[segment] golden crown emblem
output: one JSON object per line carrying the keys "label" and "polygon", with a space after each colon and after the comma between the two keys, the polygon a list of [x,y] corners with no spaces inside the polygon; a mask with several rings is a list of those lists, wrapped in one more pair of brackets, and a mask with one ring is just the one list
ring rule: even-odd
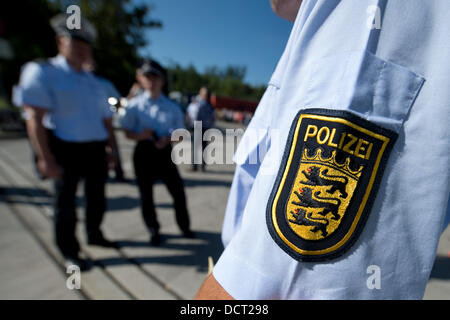
{"label": "golden crown emblem", "polygon": [[308,157],[308,150],[309,149],[305,148],[302,158],[303,161],[307,161],[312,163],[323,164],[327,164],[332,167],[346,172],[351,175],[358,179],[360,178],[362,171],[364,166],[361,165],[357,170],[352,170],[350,167],[350,159],[348,156],[343,163],[339,163],[336,159],[336,151],[332,151],[331,157],[325,159],[322,155],[322,149],[320,148],[316,149],[316,151],[313,157]]}

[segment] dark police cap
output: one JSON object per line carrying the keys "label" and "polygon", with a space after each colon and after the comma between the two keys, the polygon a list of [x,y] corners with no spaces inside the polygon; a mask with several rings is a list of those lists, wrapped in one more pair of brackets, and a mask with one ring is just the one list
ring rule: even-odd
{"label": "dark police cap", "polygon": [[166,77],[166,71],[159,63],[154,60],[150,59],[144,59],[140,64],[138,71],[142,74],[146,75],[149,74],[153,74],[165,79]]}
{"label": "dark police cap", "polygon": [[90,21],[81,17],[80,22],[80,28],[73,27],[69,29],[67,22],[68,17],[64,14],[58,14],[51,19],[50,23],[56,34],[80,40],[88,43],[92,45],[97,37],[97,33],[96,29]]}

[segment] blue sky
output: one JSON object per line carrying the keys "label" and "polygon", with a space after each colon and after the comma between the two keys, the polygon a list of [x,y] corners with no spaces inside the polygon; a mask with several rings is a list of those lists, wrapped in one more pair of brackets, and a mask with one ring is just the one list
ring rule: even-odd
{"label": "blue sky", "polygon": [[[254,85],[267,83],[284,49],[292,26],[290,22],[281,19],[272,12],[270,5],[270,0],[154,0],[145,2],[154,3],[154,9],[149,16],[163,22],[163,29],[150,29],[146,35],[150,44],[139,53],[149,55],[164,64],[178,63],[184,66],[192,64],[202,73],[206,67],[215,65],[221,67],[232,65],[247,66],[247,71],[245,81]],[[134,0],[139,3],[145,0]]]}

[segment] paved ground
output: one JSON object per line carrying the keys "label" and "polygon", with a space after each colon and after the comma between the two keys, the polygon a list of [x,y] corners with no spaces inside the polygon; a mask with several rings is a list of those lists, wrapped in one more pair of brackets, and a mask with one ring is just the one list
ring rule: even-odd
{"label": "paved ground", "polygon": [[[32,171],[30,152],[27,140],[22,138],[0,140],[0,256],[0,299],[192,299],[207,273],[209,256],[216,262],[221,252],[220,232],[225,206],[234,170],[233,165],[214,165],[205,173],[192,173],[187,165],[181,165],[180,170],[184,179],[193,228],[198,238],[190,240],[181,238],[176,226],[170,197],[164,186],[160,184],[155,187],[155,200],[165,242],[158,248],[150,247],[148,243],[149,236],[140,216],[137,190],[133,180],[129,183],[107,183],[108,209],[103,225],[103,229],[108,238],[118,241],[119,250],[82,246],[83,255],[91,259],[94,264],[90,271],[81,274],[81,290],[69,290],[66,286],[67,275],[61,263],[61,258],[53,244],[51,224],[51,199],[52,187],[49,181],[38,181]],[[425,295],[426,299],[450,299],[450,227],[442,236],[434,269]],[[127,176],[133,178],[131,162],[132,144],[118,134],[124,168]],[[83,225],[79,223],[78,237],[84,243]],[[79,220],[83,221],[83,212],[79,209]],[[78,200],[80,208],[83,204],[81,195]]]}

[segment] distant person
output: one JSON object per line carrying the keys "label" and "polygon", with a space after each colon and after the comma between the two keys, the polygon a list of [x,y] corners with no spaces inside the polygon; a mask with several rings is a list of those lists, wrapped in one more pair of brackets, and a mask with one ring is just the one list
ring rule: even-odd
{"label": "distant person", "polygon": [[[214,115],[214,111],[210,103],[210,93],[209,89],[205,86],[199,89],[199,93],[188,106],[186,116],[188,125],[193,131],[194,127],[194,123],[197,121],[201,122],[201,156],[200,158],[202,171],[205,171],[205,163],[203,157],[203,153],[208,143],[208,142],[203,139],[203,135],[205,131],[213,127],[215,119]],[[196,146],[194,138],[193,140],[192,147],[192,170],[196,172],[198,168],[194,154],[198,154],[200,150],[196,149],[200,146]]]}
{"label": "distant person", "polygon": [[163,181],[174,200],[174,204],[176,215],[176,220],[180,229],[184,236],[190,238],[195,236],[190,228],[190,223],[183,183],[176,165],[171,160],[171,133],[176,129],[184,127],[184,117],[179,106],[167,98],[163,93],[166,80],[166,70],[156,61],[145,60],[137,70],[136,77],[144,91],[129,101],[129,103],[121,120],[121,124],[125,131],[128,138],[137,141],[134,151],[133,159],[135,174],[140,193],[142,214],[146,225],[151,235],[150,240],[151,244],[156,245],[161,242],[160,227],[157,218],[153,196],[153,185],[159,178]]}
{"label": "distant person", "polygon": [[[92,44],[96,37],[96,30],[89,21],[81,19],[82,28],[70,30],[66,28],[66,16],[62,14],[51,19],[51,24],[57,35],[56,39],[59,53],[56,57],[37,62],[29,62],[23,67],[19,83],[15,91],[15,100],[21,104],[26,115],[26,124],[29,137],[37,158],[37,168],[44,178],[52,178],[55,182],[55,201],[54,226],[56,243],[68,265],[74,264],[85,270],[88,264],[79,257],[80,246],[75,234],[77,218],[75,198],[78,183],[83,178],[86,203],[86,214],[85,221],[88,244],[113,247],[113,243],[105,238],[100,228],[106,207],[105,198],[105,184],[107,169],[107,150],[112,153],[114,149],[111,115],[104,87],[93,74],[82,69],[83,64],[92,59]],[[43,119],[47,114],[52,121],[52,131],[47,131],[43,124]]]}

